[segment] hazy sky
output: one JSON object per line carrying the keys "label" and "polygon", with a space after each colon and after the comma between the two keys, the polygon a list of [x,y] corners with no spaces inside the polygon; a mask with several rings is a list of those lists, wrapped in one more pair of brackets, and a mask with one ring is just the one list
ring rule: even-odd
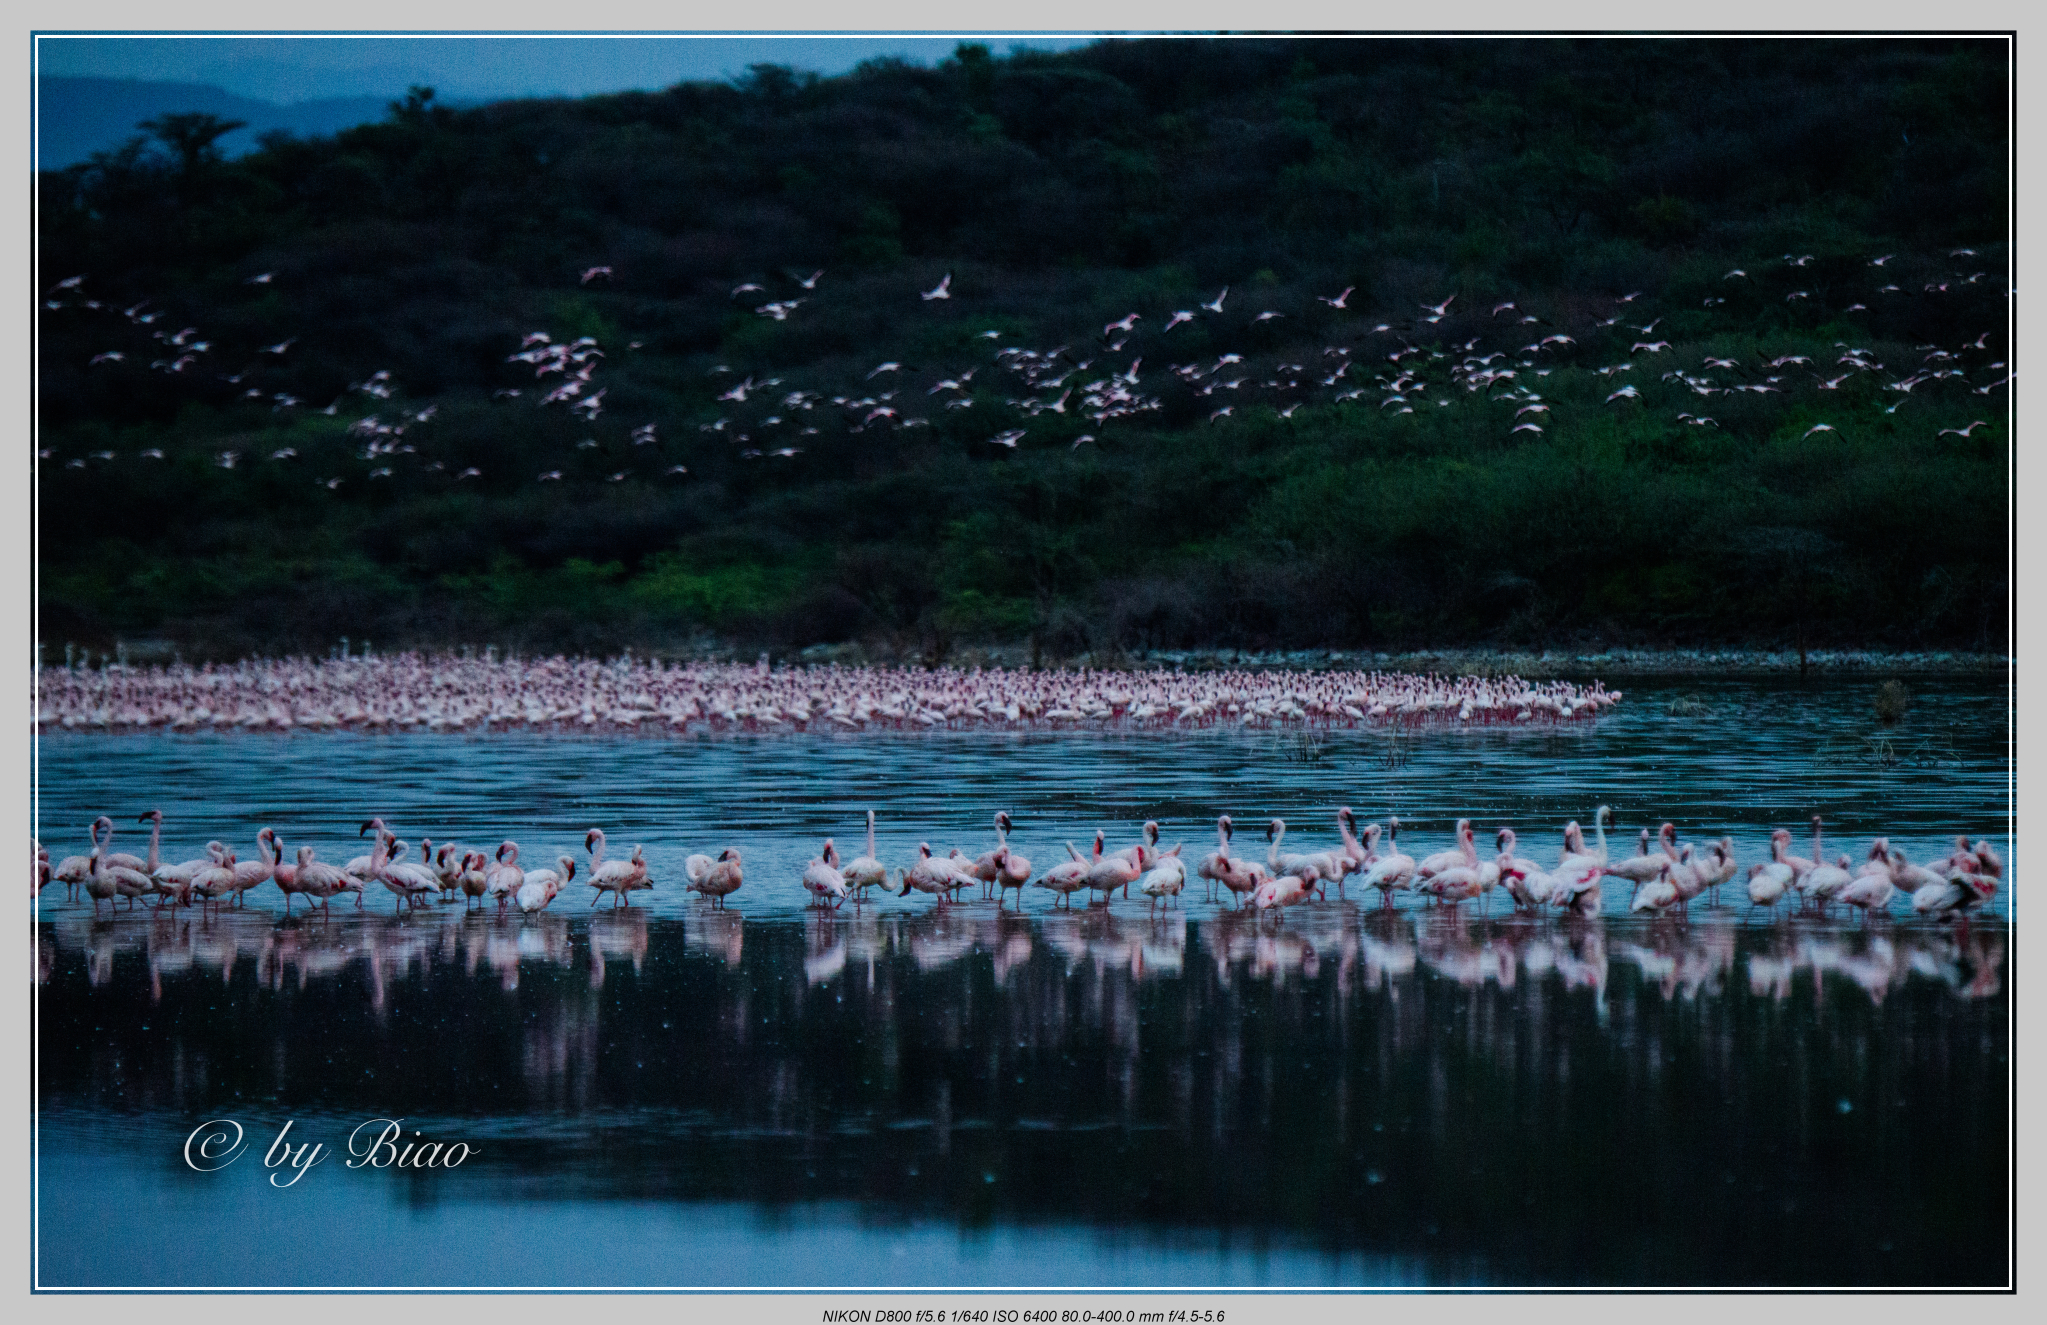
{"label": "hazy sky", "polygon": [[1059,50],[1089,42],[1088,35],[1042,35],[1003,30],[997,35],[895,36],[860,33],[844,36],[620,37],[302,37],[43,36],[35,46],[43,76],[99,76],[213,84],[235,94],[279,103],[345,96],[397,96],[412,84],[431,84],[445,99],[488,99],[532,95],[581,95],[670,86],[678,81],[727,78],[760,61],[827,73],[839,73],[868,58],[892,54],[927,65],[948,54],[962,40],[981,40],[1000,54],[1017,45]]}

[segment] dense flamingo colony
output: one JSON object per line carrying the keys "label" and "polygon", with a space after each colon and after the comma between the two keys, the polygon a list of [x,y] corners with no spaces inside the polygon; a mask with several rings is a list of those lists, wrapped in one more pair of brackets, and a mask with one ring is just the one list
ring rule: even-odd
{"label": "dense flamingo colony", "polygon": [[[1389,908],[1397,891],[1449,906],[1476,900],[1488,911],[1497,889],[1521,912],[1556,908],[1583,918],[1602,914],[1607,879],[1632,885],[1628,912],[1688,916],[1690,902],[1721,887],[1739,874],[1730,839],[1680,845],[1674,824],[1662,823],[1653,846],[1646,826],[1631,857],[1608,852],[1606,805],[1594,814],[1596,845],[1588,843],[1577,820],[1565,824],[1555,866],[1518,854],[1515,829],[1499,827],[1493,856],[1481,857],[1470,819],[1457,821],[1452,847],[1417,859],[1400,848],[1398,818],[1359,827],[1347,805],[1335,811],[1339,841],[1320,850],[1287,851],[1285,820],[1268,821],[1265,859],[1233,854],[1234,824],[1230,814],[1217,816],[1216,850],[1190,866],[1213,900],[1226,892],[1240,909],[1274,912],[1339,895],[1350,878]],[[141,815],[152,827],[147,859],[112,851],[115,822],[104,814],[92,823],[92,853],[53,863],[46,848],[36,847],[35,894],[56,882],[87,894],[97,917],[103,904],[150,902],[155,907],[245,905],[249,890],[274,883],[289,909],[297,896],[326,912],[339,893],[387,892],[397,913],[434,899],[538,913],[575,882],[580,866],[570,853],[556,856],[557,869],[521,867],[519,843],[505,839],[492,854],[422,838],[418,861],[381,817],[363,822],[361,833],[376,833],[371,851],[339,866],[319,862],[314,846],[299,846],[294,864],[285,864],[285,845],[269,826],[257,832],[257,860],[243,864],[225,842],[208,842],[205,856],[174,865],[161,859],[162,812]],[[800,878],[816,907],[835,910],[875,889],[905,897],[920,891],[947,908],[970,888],[1002,905],[1013,888],[1021,910],[1027,886],[1051,892],[1053,907],[1070,908],[1073,893],[1100,894],[1102,908],[1135,885],[1153,909],[1173,906],[1189,884],[1190,865],[1180,844],[1161,850],[1159,822],[1147,821],[1134,845],[1109,851],[1098,829],[1089,856],[1065,842],[1066,859],[1040,872],[1009,843],[1012,821],[1006,811],[994,814],[995,848],[976,856],[955,847],[943,856],[921,841],[915,861],[892,869],[876,855],[874,812],[867,812],[864,854],[845,862],[829,837]],[[1821,913],[1837,903],[1868,917],[1887,914],[1900,894],[1920,917],[1960,917],[1996,896],[2005,864],[1991,842],[1958,836],[1947,857],[1916,865],[1886,837],[1875,838],[1860,865],[1823,851],[1821,817],[1814,815],[1809,857],[1791,855],[1792,833],[1780,827],[1772,835],[1769,859],[1747,869],[1746,890],[1751,910],[1788,900]],[[630,893],[655,888],[642,847],[607,861],[604,830],[592,826],[584,838],[591,905],[631,906]],[[684,887],[718,910],[745,884],[742,853],[729,848],[686,858]]]}
{"label": "dense flamingo colony", "polygon": [[1146,727],[1421,722],[1522,723],[1591,717],[1620,701],[1620,692],[1556,682],[1345,671],[1222,671],[1204,672],[814,667],[551,659],[402,655],[244,662],[229,666],[44,668],[39,671],[38,722],[43,729],[495,729],[551,726],[814,730],[1013,728],[1115,723]]}

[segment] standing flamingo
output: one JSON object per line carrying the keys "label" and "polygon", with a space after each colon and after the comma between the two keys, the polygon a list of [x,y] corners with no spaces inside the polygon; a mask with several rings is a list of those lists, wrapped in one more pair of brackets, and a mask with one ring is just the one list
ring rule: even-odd
{"label": "standing flamingo", "polygon": [[613,891],[615,904],[640,879],[644,879],[646,871],[643,860],[636,866],[632,861],[605,861],[606,837],[601,829],[593,827],[586,834],[586,848],[592,855],[588,882],[596,891],[593,895],[592,906],[605,891]]}
{"label": "standing flamingo", "polygon": [[850,891],[843,874],[836,866],[837,854],[833,839],[826,838],[819,857],[808,863],[802,877],[803,886],[814,896],[814,904],[835,909],[848,896]]}
{"label": "standing flamingo", "polygon": [[296,875],[298,890],[308,896],[310,901],[319,901],[324,915],[328,912],[330,899],[345,887],[347,876],[342,869],[316,861],[315,847],[304,845],[298,849]]}
{"label": "standing flamingo", "polygon": [[522,915],[529,915],[545,909],[551,902],[574,878],[577,866],[574,858],[564,854],[556,858],[560,870],[539,869],[525,873],[519,887],[513,895],[513,901]]}
{"label": "standing flamingo", "polygon": [[1362,882],[1364,886],[1380,890],[1382,894],[1382,908],[1391,908],[1393,891],[1409,889],[1418,866],[1415,859],[1400,850],[1397,841],[1400,822],[1397,817],[1390,817],[1387,832],[1390,851],[1368,870]]}
{"label": "standing flamingo", "polygon": [[725,899],[743,885],[743,873],[740,852],[734,848],[725,848],[701,880],[688,886],[711,900],[715,909],[725,909]]}
{"label": "standing flamingo", "polygon": [[842,873],[847,883],[854,892],[856,902],[867,888],[878,886],[887,889],[887,869],[877,858],[875,848],[875,814],[870,808],[866,815],[866,844],[864,854],[847,865]]}
{"label": "standing flamingo", "polygon": [[1154,866],[1143,875],[1139,883],[1139,890],[1150,898],[1153,911],[1162,898],[1170,907],[1171,901],[1184,889],[1186,873],[1181,857],[1181,846],[1176,844],[1174,848],[1156,855]]}
{"label": "standing flamingo", "polygon": [[497,901],[499,914],[503,915],[510,901],[524,881],[524,871],[518,866],[519,848],[515,841],[504,840],[495,854],[495,864],[487,876],[486,896]]}
{"label": "standing flamingo", "polygon": [[1056,894],[1055,906],[1063,904],[1070,908],[1070,895],[1086,884],[1091,862],[1081,856],[1069,841],[1065,845],[1071,860],[1050,868],[1036,884]]}

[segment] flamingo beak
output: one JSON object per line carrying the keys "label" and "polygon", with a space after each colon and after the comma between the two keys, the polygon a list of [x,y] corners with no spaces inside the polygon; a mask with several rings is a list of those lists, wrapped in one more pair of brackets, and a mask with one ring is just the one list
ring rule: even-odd
{"label": "flamingo beak", "polygon": [[359,837],[370,830],[375,820],[363,822],[359,831]]}

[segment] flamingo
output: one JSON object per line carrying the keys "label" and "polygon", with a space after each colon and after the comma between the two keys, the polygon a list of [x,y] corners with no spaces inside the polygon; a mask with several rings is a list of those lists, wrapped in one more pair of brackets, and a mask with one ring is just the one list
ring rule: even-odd
{"label": "flamingo", "polygon": [[1424,881],[1445,870],[1461,866],[1465,863],[1464,840],[1470,832],[1470,820],[1458,819],[1454,831],[1455,845],[1449,850],[1436,853],[1424,859],[1416,866],[1415,874],[1418,881]]}
{"label": "flamingo", "polygon": [[1148,820],[1143,825],[1140,843],[1106,854],[1137,866],[1141,869],[1147,868],[1155,850],[1161,829],[1155,820]]}
{"label": "flamingo", "polygon": [[226,851],[225,845],[217,840],[206,845],[207,856],[177,865],[159,865],[152,875],[156,882],[157,891],[168,896],[175,895],[180,904],[189,904],[192,883],[199,873],[216,866]]}
{"label": "flamingo", "polygon": [[[1103,835],[1099,831],[1096,836],[1097,858],[1087,873],[1086,884],[1090,891],[1102,891],[1106,904],[1110,894],[1120,887],[1127,891],[1129,885],[1143,875],[1145,868],[1141,861],[1145,847],[1134,848],[1140,859],[1134,860],[1125,853],[1099,854]],[[1153,828],[1147,825],[1148,833]]]}
{"label": "flamingo", "polygon": [[1655,878],[1637,889],[1629,908],[1631,912],[1649,911],[1658,913],[1679,902],[1679,891],[1671,876],[1672,864],[1667,861]]}
{"label": "flamingo", "polygon": [[191,880],[190,892],[199,896],[208,906],[235,892],[235,856],[232,850],[226,850],[214,864],[197,872]]}
{"label": "flamingo", "polygon": [[[1822,819],[1820,815],[1814,814],[1811,819],[1813,844],[1811,858],[1805,858],[1793,856],[1787,854],[1780,857],[1783,861],[1791,866],[1796,876],[1802,876],[1823,863],[1824,859],[1821,849],[1821,837]],[[1787,846],[1790,839],[1789,830],[1777,830],[1784,833]]]}
{"label": "flamingo", "polygon": [[593,827],[586,834],[585,848],[591,853],[589,884],[596,890],[593,894],[592,905],[607,891],[614,893],[614,904],[624,897],[630,886],[645,875],[644,863],[639,864],[636,871],[634,862],[627,861],[605,861],[606,837],[601,829]]}
{"label": "flamingo", "polygon": [[836,866],[837,854],[833,839],[826,838],[820,856],[809,863],[801,877],[805,888],[813,894],[817,904],[835,908],[844,901],[850,891],[842,873]]}
{"label": "flamingo", "polygon": [[1150,898],[1154,911],[1162,898],[1169,904],[1185,887],[1186,872],[1181,856],[1181,846],[1177,844],[1173,848],[1156,856],[1157,863],[1143,875],[1139,883],[1139,890]]}
{"label": "flamingo", "polygon": [[382,868],[375,875],[394,895],[394,914],[396,905],[416,907],[427,892],[438,890],[439,880],[427,863],[413,864],[403,859],[409,850],[408,844],[386,835],[386,857]]}
{"label": "flamingo", "polygon": [[1501,872],[1497,861],[1483,863],[1476,852],[1474,835],[1467,819],[1459,823],[1460,862],[1455,866],[1439,870],[1416,885],[1418,891],[1426,891],[1453,904],[1481,896],[1497,884]]}
{"label": "flamingo", "polygon": [[[359,884],[365,884],[375,877],[374,853],[353,858],[342,867],[343,872],[355,878]],[[359,836],[374,829],[380,838],[388,830],[381,817],[373,817],[364,823],[359,830]],[[360,894],[361,889],[359,885],[354,890]]]}
{"label": "flamingo", "polygon": [[573,858],[564,853],[556,859],[560,870],[539,869],[526,873],[512,899],[522,915],[532,914],[545,909],[551,902],[574,878],[577,866]]}
{"label": "flamingo", "polygon": [[1518,907],[1539,908],[1557,900],[1560,884],[1557,878],[1528,859],[1512,854],[1511,849],[1503,849],[1497,858],[1500,882]]}
{"label": "flamingo", "polygon": [[64,857],[58,864],[53,873],[54,880],[67,884],[67,895],[74,897],[79,884],[83,884],[95,869],[99,852],[98,830],[95,824],[92,833],[93,850],[89,855]]}
{"label": "flamingo", "polygon": [[1254,891],[1250,900],[1251,906],[1258,912],[1297,905],[1313,893],[1314,879],[1298,875],[1284,874],[1277,877],[1263,880]]}
{"label": "flamingo", "polygon": [[1269,844],[1267,866],[1275,876],[1294,875],[1307,879],[1311,886],[1319,887],[1324,881],[1341,878],[1341,867],[1337,860],[1337,854],[1328,851],[1311,853],[1281,853],[1280,846],[1288,828],[1282,819],[1274,818],[1269,824],[1267,833]]}
{"label": "flamingo", "polygon": [[1886,912],[1896,888],[1888,868],[1881,871],[1859,875],[1843,886],[1834,895],[1834,900],[1862,909],[1865,924],[1872,913]]}
{"label": "flamingo", "polygon": [[1674,825],[1666,822],[1658,832],[1659,849],[1653,852],[1648,849],[1649,832],[1646,827],[1642,829],[1636,855],[1609,866],[1605,871],[1606,875],[1627,879],[1639,886],[1654,879],[1668,863],[1676,859],[1675,834]]}
{"label": "flamingo", "polygon": [[1522,874],[1540,872],[1540,867],[1532,859],[1520,857],[1516,854],[1518,839],[1514,829],[1504,826],[1496,834],[1496,843],[1503,871],[1511,869]]}
{"label": "flamingo", "polygon": [[1070,841],[1065,844],[1071,859],[1050,869],[1037,882],[1037,886],[1045,888],[1055,893],[1059,900],[1054,906],[1063,903],[1070,907],[1070,895],[1086,884],[1091,863],[1077,852]]}
{"label": "flamingo", "polygon": [[509,902],[524,881],[524,872],[518,865],[519,847],[515,841],[503,841],[495,854],[495,865],[488,871],[485,896],[497,902],[500,915],[504,913]]}
{"label": "flamingo", "polygon": [[649,875],[642,844],[635,844],[629,863],[633,871],[618,889],[620,905],[630,908],[630,892],[638,890],[653,890],[654,884]]}
{"label": "flamingo", "polygon": [[1209,881],[1209,900],[1215,900],[1215,886],[1234,868],[1229,852],[1230,840],[1233,835],[1233,822],[1227,813],[1217,816],[1217,850],[1202,859],[1197,865],[1197,876]]}
{"label": "flamingo", "polygon": [[1001,867],[999,859],[1007,851],[1007,832],[1012,825],[1010,818],[1006,812],[998,811],[995,816],[995,825],[998,837],[998,847],[977,858],[971,867],[972,875],[983,883],[983,897],[987,895],[988,887],[997,883],[1001,877]]}
{"label": "flamingo", "polygon": [[866,844],[864,855],[850,862],[843,871],[844,878],[858,899],[865,889],[876,886],[887,887],[887,869],[876,857],[874,831],[875,815],[871,809],[867,811]]}
{"label": "flamingo", "polygon": [[257,835],[259,858],[254,861],[236,864],[233,868],[235,878],[234,893],[235,905],[245,905],[245,894],[250,889],[272,880],[278,858],[274,830],[265,826]]}
{"label": "flamingo", "polygon": [[281,839],[272,837],[272,877],[285,899],[287,916],[291,915],[291,902],[293,897],[303,891],[299,886],[296,865],[285,863],[283,859],[284,847]]}
{"label": "flamingo", "polygon": [[1789,831],[1781,828],[1773,831],[1771,844],[1772,860],[1751,867],[1747,886],[1752,908],[1756,906],[1774,907],[1792,884],[1796,873],[1794,868],[1785,855],[1790,839]]}
{"label": "flamingo", "polygon": [[1400,823],[1397,817],[1390,817],[1388,829],[1388,839],[1391,851],[1368,870],[1362,882],[1367,887],[1379,889],[1382,893],[1382,907],[1392,907],[1392,891],[1409,889],[1417,869],[1417,863],[1414,858],[1400,851],[1397,840]]}
{"label": "flamingo", "polygon": [[949,859],[936,857],[927,842],[919,842],[919,861],[902,872],[903,884],[900,895],[907,897],[912,890],[934,895],[943,906],[948,895],[959,886],[957,869]]}
{"label": "flamingo", "polygon": [[439,881],[444,901],[461,892],[461,882],[467,857],[465,852],[458,860],[456,844],[445,841],[435,853],[434,871]]}
{"label": "flamingo", "polygon": [[344,888],[347,877],[343,870],[317,861],[315,848],[305,844],[298,849],[295,874],[298,890],[308,896],[309,901],[319,901],[324,914],[328,910],[331,897]]}
{"label": "flamingo", "polygon": [[93,903],[95,918],[99,915],[100,901],[107,901],[111,911],[113,901],[120,893],[119,882],[115,872],[118,867],[104,867],[95,831],[94,851],[88,859],[88,870],[83,881],[86,892]]}
{"label": "flamingo", "polygon": [[1598,844],[1596,850],[1588,850],[1584,844],[1582,831],[1576,821],[1568,823],[1565,830],[1566,845],[1564,857],[1559,866],[1569,863],[1573,857],[1593,862],[1603,870],[1608,862],[1608,849],[1604,829],[1605,823],[1612,817],[1609,806],[1600,805],[1595,812],[1595,828]]}
{"label": "flamingo", "polygon": [[1347,806],[1343,806],[1336,812],[1339,829],[1344,845],[1341,862],[1342,870],[1338,878],[1340,894],[1343,886],[1343,878],[1350,873],[1363,870],[1376,859],[1374,848],[1380,830],[1376,824],[1368,825],[1365,831],[1366,842],[1358,841],[1354,812]]}
{"label": "flamingo", "polygon": [[1671,876],[1680,893],[1680,910],[1688,917],[1688,905],[1690,900],[1723,880],[1722,870],[1732,862],[1728,849],[1729,839],[1707,844],[1706,855],[1695,859],[1692,847],[1688,844],[1683,848],[1678,865],[1672,869]]}
{"label": "flamingo", "polygon": [[1915,913],[1937,919],[1956,914],[1961,914],[1987,900],[1995,892],[1995,884],[1975,874],[1959,873],[1954,876],[1921,886],[1912,893],[1912,903]]}
{"label": "flamingo", "polygon": [[[94,866],[86,884],[88,894],[94,898],[95,914],[98,915],[98,902],[103,895],[110,903],[116,896],[128,898],[132,910],[135,899],[152,891],[154,885],[149,876],[133,868],[113,863],[96,840],[97,849],[93,855]],[[107,841],[111,840],[111,821],[106,821],[108,825]]]}
{"label": "flamingo", "polygon": [[105,834],[105,843],[102,852],[102,865],[116,867],[147,874],[152,867],[142,859],[128,853],[115,853],[110,850],[114,834],[114,823],[110,817],[102,815],[95,822],[96,831],[103,827]]}
{"label": "flamingo", "polygon": [[920,297],[926,301],[950,299],[949,287],[952,275],[949,271],[934,288],[928,291],[921,292]]}
{"label": "flamingo", "polygon": [[487,858],[480,852],[471,851],[463,853],[458,881],[466,909],[471,901],[482,899],[487,893],[489,877],[486,867],[488,863]]}
{"label": "flamingo", "polygon": [[700,894],[711,899],[715,909],[724,909],[727,897],[743,885],[743,869],[740,851],[729,847],[723,850],[695,888]]}
{"label": "flamingo", "polygon": [[1845,853],[1838,856],[1835,864],[1818,866],[1805,875],[1799,884],[1823,915],[1828,902],[1834,899],[1835,895],[1853,881],[1853,877],[1849,872],[1849,858]]}
{"label": "flamingo", "polygon": [[1229,815],[1223,814],[1218,817],[1219,849],[1201,862],[1198,872],[1204,877],[1227,888],[1240,908],[1247,894],[1253,893],[1266,876],[1263,868],[1255,862],[1233,857],[1229,853],[1229,846],[1234,833],[1233,821]]}

